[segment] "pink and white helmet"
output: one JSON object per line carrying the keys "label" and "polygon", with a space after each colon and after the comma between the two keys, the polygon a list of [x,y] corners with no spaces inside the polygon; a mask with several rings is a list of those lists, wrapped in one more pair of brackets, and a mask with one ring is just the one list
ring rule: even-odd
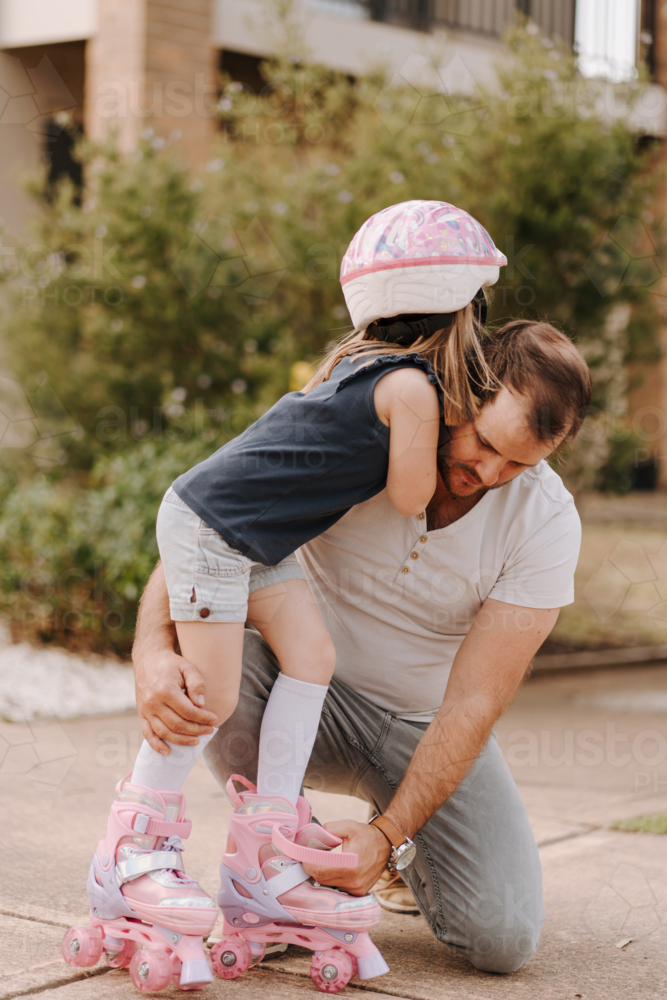
{"label": "pink and white helmet", "polygon": [[386,208],[368,219],[354,237],[343,258],[340,277],[347,306],[356,329],[364,329],[376,320],[404,314],[428,314],[454,312],[470,303],[483,285],[492,285],[498,280],[500,267],[507,264],[507,258],[498,251],[489,235],[480,223],[465,211],[445,202],[413,200]]}

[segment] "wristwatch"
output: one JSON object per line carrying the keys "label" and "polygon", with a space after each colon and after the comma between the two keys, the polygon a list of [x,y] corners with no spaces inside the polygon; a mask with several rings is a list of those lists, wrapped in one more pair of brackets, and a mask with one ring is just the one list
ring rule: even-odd
{"label": "wristwatch", "polygon": [[383,833],[392,846],[387,868],[391,872],[401,871],[408,867],[413,861],[416,854],[416,845],[412,840],[403,834],[394,823],[385,816],[376,813],[369,821],[369,825],[374,825]]}

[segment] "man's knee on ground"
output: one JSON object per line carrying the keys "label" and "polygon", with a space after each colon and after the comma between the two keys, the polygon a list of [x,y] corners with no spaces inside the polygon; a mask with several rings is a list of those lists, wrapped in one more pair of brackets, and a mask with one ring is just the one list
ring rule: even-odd
{"label": "man's knee on ground", "polygon": [[472,947],[467,956],[477,969],[484,972],[505,974],[513,972],[525,965],[534,954],[538,947],[540,931],[538,926],[532,933],[525,928],[501,931],[497,929],[490,931],[481,931],[473,942]]}
{"label": "man's knee on ground", "polygon": [[476,904],[466,915],[468,945],[465,952],[474,966],[481,971],[500,973],[510,973],[522,967],[532,956],[538,947],[544,911],[541,900],[541,890],[537,887],[532,891],[519,891],[511,882],[502,889],[484,894],[476,900]]}

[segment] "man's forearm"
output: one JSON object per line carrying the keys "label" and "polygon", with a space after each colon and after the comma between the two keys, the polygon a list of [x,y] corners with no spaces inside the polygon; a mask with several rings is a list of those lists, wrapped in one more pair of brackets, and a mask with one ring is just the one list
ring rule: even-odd
{"label": "man's forearm", "polygon": [[462,644],[454,661],[442,707],[422,738],[394,798],[385,812],[404,834],[411,836],[419,830],[455,790],[472,765],[487,741],[493,726],[512,699],[534,654],[551,630],[558,616],[558,609],[528,609],[488,599]]}
{"label": "man's forearm", "polygon": [[175,639],[175,627],[171,620],[162,564],[158,562],[144,590],[139,607],[135,638],[132,651],[132,659],[136,669],[141,666],[147,656],[164,651],[173,651]]}
{"label": "man's forearm", "polygon": [[[483,749],[495,722],[510,702],[533,656],[555,623],[559,609],[528,609],[489,599],[483,605],[484,616],[479,615],[460,647],[453,663],[441,709],[421,739],[396,793],[384,813],[405,835],[413,837],[453,793]],[[389,842],[377,827],[348,821],[326,824],[331,831],[345,839],[345,848],[359,855],[359,866],[349,872],[306,865],[306,870],[322,883],[341,887],[361,895],[374,884],[388,861]]]}
{"label": "man's forearm", "polygon": [[396,794],[384,813],[407,836],[412,838],[451,795],[469,770],[488,739],[495,721],[501,713],[501,706],[496,708],[482,701],[467,700],[449,705],[445,703],[421,739]]}

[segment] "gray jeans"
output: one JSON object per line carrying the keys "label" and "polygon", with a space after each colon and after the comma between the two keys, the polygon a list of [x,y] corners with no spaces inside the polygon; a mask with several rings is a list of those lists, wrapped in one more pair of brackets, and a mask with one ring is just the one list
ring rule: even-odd
{"label": "gray jeans", "polygon": [[[419,832],[417,858],[402,875],[436,938],[465,956],[481,971],[508,973],[522,966],[536,951],[543,916],[541,870],[538,852],[520,796],[493,735],[455,792]],[[379,813],[388,806],[426,726],[401,720],[356,693],[334,678],[327,694],[319,730],[304,782],[305,787],[356,796],[369,802]],[[275,656],[258,633],[246,629],[241,692],[237,711],[220,729],[205,751],[206,762],[222,786],[233,772],[256,781],[259,732],[266,701],[279,670]]]}

